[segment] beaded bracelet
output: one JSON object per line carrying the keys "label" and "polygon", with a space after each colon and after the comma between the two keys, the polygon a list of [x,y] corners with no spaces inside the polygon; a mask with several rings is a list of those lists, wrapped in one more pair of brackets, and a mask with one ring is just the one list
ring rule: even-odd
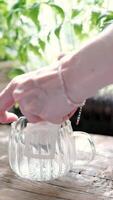
{"label": "beaded bracelet", "polygon": [[64,96],[68,104],[78,107],[80,107],[79,112],[77,118],[76,125],[78,125],[80,121],[82,110],[83,106],[85,105],[85,101],[84,101],[81,103],[77,103],[75,102],[69,97],[66,86],[62,72],[62,67],[63,66],[59,65],[58,70],[58,72],[61,84]]}
{"label": "beaded bracelet", "polygon": [[80,120],[82,112],[83,106],[84,106],[86,101],[84,101],[81,106],[80,105],[79,111],[76,122],[76,125],[79,125]]}

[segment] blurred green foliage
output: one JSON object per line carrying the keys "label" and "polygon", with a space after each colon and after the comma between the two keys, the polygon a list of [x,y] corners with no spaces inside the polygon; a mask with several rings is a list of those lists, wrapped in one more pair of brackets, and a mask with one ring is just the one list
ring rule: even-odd
{"label": "blurred green foliage", "polygon": [[[34,58],[33,54],[37,60],[39,60],[40,65],[44,65],[48,64],[52,61],[46,57],[49,50],[52,58],[52,49],[48,50],[51,46],[51,41],[57,42],[59,46],[59,54],[61,51],[65,52],[64,43],[66,42],[69,47],[69,51],[79,47],[76,45],[79,44],[83,41],[102,30],[107,26],[113,22],[113,11],[106,7],[105,0],[70,0],[72,1],[64,0],[59,1],[51,0],[46,1],[38,0],[18,0],[15,2],[10,4],[8,0],[0,0],[0,61],[8,61],[6,60],[18,61],[19,65],[19,68],[14,68],[10,73],[10,79],[17,75],[25,72],[27,64]],[[46,26],[47,17],[46,19],[47,9],[49,14],[51,11],[50,20],[50,25]],[[63,42],[63,37],[66,37],[65,42]],[[65,7],[66,1],[69,6]],[[24,68],[20,68],[21,65],[26,67]],[[32,70],[32,67],[29,69]]]}

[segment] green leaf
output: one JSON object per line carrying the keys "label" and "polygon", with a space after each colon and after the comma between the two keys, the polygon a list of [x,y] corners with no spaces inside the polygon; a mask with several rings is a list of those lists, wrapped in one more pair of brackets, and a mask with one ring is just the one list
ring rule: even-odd
{"label": "green leaf", "polygon": [[42,58],[42,53],[41,55],[40,48],[39,47],[34,45],[30,43],[29,45],[29,49],[36,55],[41,58]]}
{"label": "green leaf", "polygon": [[11,80],[12,79],[17,76],[25,73],[25,71],[23,69],[19,68],[14,68],[9,71],[8,76]]}
{"label": "green leaf", "polygon": [[0,4],[2,3],[6,3],[5,2],[4,0],[0,0]]}
{"label": "green leaf", "polygon": [[104,19],[104,21],[108,21],[113,19],[113,11],[109,11],[105,14],[101,15],[99,19],[102,20],[100,19]]}
{"label": "green leaf", "polygon": [[25,6],[26,2],[26,0],[19,0],[13,5],[12,9],[14,10],[19,8],[23,8]]}
{"label": "green leaf", "polygon": [[21,5],[25,5],[27,1],[25,0],[18,0]]}
{"label": "green leaf", "polygon": [[11,9],[12,11],[20,9],[25,8],[25,6],[26,0],[18,0],[13,6]]}
{"label": "green leaf", "polygon": [[26,63],[28,60],[28,55],[27,46],[22,46],[24,47],[21,46],[18,51],[18,56],[19,60],[23,63]]}
{"label": "green leaf", "polygon": [[81,10],[79,9],[72,9],[71,14],[71,18],[73,18],[80,14],[81,12]]}
{"label": "green leaf", "polygon": [[[8,11],[8,4],[4,1],[1,0],[0,3],[0,14],[4,14],[3,15],[2,17],[6,15]],[[0,17],[1,17],[1,16],[0,15]]]}
{"label": "green leaf", "polygon": [[65,14],[62,8],[59,6],[55,4],[49,3],[51,4],[49,4],[56,14],[60,15],[62,21],[62,23],[65,17]]}
{"label": "green leaf", "polygon": [[28,37],[22,39],[21,44],[18,50],[18,56],[20,60],[22,63],[26,63],[28,60],[28,47],[30,43],[31,37],[32,36],[28,36]]}
{"label": "green leaf", "polygon": [[109,26],[109,25],[113,24],[113,19],[108,21],[107,21],[102,24],[101,23],[100,30],[101,31]]}
{"label": "green leaf", "polygon": [[74,25],[73,23],[73,27],[75,34],[75,35],[80,36],[82,33],[83,29],[83,25],[81,23],[79,24],[75,23]]}
{"label": "green leaf", "polygon": [[61,26],[62,27],[63,26],[59,25],[55,30],[54,32],[57,38],[60,39]]}
{"label": "green leaf", "polygon": [[11,26],[13,25],[18,17],[18,15],[21,10],[22,9],[14,9],[16,10],[11,10],[9,14],[7,16],[7,22],[8,26],[12,28]]}
{"label": "green leaf", "polygon": [[104,2],[104,0],[95,0],[95,4],[97,4],[101,6]]}
{"label": "green leaf", "polygon": [[98,23],[98,25],[101,31],[102,29],[103,31],[104,27],[105,27],[112,23],[113,19],[113,11],[110,11],[106,12],[106,13],[101,15],[99,18]]}
{"label": "green leaf", "polygon": [[107,25],[113,24],[113,19],[109,20],[104,23],[104,26],[109,26]]}
{"label": "green leaf", "polygon": [[0,0],[0,7],[2,5],[6,5],[7,7],[7,5],[6,1],[2,0]]}
{"label": "green leaf", "polygon": [[38,41],[40,48],[44,51],[45,50],[45,46],[46,44],[43,40],[39,38]]}
{"label": "green leaf", "polygon": [[30,19],[31,17],[32,22],[33,21],[36,26],[39,32],[40,28],[40,23],[38,19],[38,17],[40,10],[40,4],[36,3],[34,3],[31,7],[25,10],[24,14],[27,15]]}
{"label": "green leaf", "polygon": [[47,36],[47,41],[50,42],[51,31],[50,31]]}
{"label": "green leaf", "polygon": [[98,22],[101,15],[101,12],[97,11],[92,11],[90,21],[90,29],[91,29],[98,25]]}
{"label": "green leaf", "polygon": [[104,0],[87,0],[87,3],[96,5],[96,4],[100,6],[104,3]]}
{"label": "green leaf", "polygon": [[78,40],[84,40],[89,37],[88,36],[88,35],[85,31],[84,33],[83,24],[82,23],[78,23],[80,24],[76,23],[72,25],[73,27],[73,28],[75,35],[76,36],[80,39]]}
{"label": "green leaf", "polygon": [[0,6],[3,5],[7,6],[7,2],[3,0],[0,0]]}
{"label": "green leaf", "polygon": [[22,13],[23,15],[23,13],[25,9],[25,7],[24,2],[20,2],[20,1],[16,3],[15,3],[7,15],[7,22],[8,26],[12,28],[11,26],[15,24],[15,22],[19,17]]}

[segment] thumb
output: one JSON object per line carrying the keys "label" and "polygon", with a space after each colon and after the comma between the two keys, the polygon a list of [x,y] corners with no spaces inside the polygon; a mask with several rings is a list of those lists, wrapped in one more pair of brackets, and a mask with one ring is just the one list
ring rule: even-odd
{"label": "thumb", "polygon": [[0,123],[4,123],[2,124],[6,123],[10,123],[17,120],[18,118],[15,114],[7,112],[7,111],[3,112],[0,112]]}
{"label": "thumb", "polygon": [[11,85],[11,81],[3,91],[2,89],[2,92],[0,94],[0,112],[3,111],[9,110],[14,104],[15,103],[14,100],[12,93],[13,93],[14,87],[12,83]]}
{"label": "thumb", "polygon": [[3,123],[9,123],[14,121],[17,120],[18,117],[14,114],[12,113],[7,112],[7,110],[8,110],[13,106],[15,102],[14,101],[13,95],[12,95],[14,87],[12,83],[11,85],[11,81],[7,86],[0,94],[0,122]]}

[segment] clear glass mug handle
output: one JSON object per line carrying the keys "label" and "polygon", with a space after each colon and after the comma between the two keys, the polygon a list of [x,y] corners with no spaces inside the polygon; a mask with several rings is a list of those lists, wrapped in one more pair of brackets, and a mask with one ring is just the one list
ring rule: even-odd
{"label": "clear glass mug handle", "polygon": [[28,121],[26,117],[21,117],[14,123],[15,125],[15,129],[16,129],[20,131],[24,129],[27,125]]}
{"label": "clear glass mug handle", "polygon": [[[76,168],[78,166],[82,167],[86,165],[94,159],[96,152],[95,146],[92,138],[88,133],[80,131],[74,131],[76,132],[72,132],[72,137],[71,144],[72,142],[71,153],[71,168],[72,170]],[[86,157],[84,155],[84,150],[82,151],[81,156],[82,157],[80,162],[79,160],[78,163],[80,164],[77,164],[77,145],[76,146],[77,141],[77,137],[80,137],[81,135],[82,139],[86,139],[88,143],[89,143],[91,156],[90,157],[89,155],[87,160]],[[80,145],[79,143],[79,146],[83,145],[84,146],[83,144],[84,140],[83,141]],[[84,163],[82,159],[83,157],[84,157],[85,159]],[[86,154],[88,155],[87,151]]]}

